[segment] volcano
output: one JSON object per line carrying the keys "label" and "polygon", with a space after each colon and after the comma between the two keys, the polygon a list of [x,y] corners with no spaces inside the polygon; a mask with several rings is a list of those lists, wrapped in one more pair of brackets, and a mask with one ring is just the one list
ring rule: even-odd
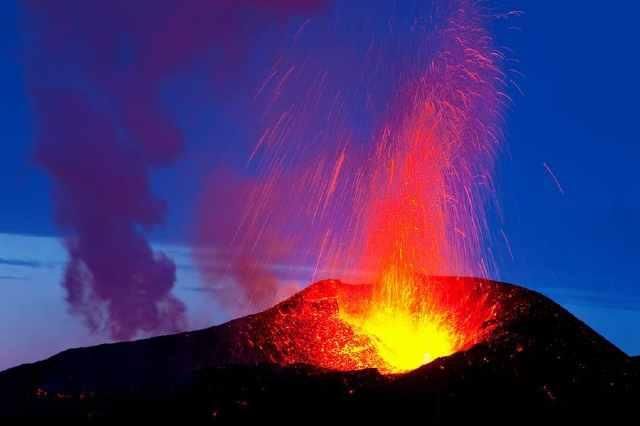
{"label": "volcano", "polygon": [[[318,282],[269,310],[202,330],[135,341],[68,350],[46,360],[13,368],[0,373],[0,417],[64,417],[78,420],[149,419],[171,419],[216,422],[247,420],[301,422],[322,419],[369,421],[414,419],[431,425],[463,421],[528,422],[533,420],[622,419],[632,416],[640,394],[640,360],[627,355],[554,302],[540,294],[518,286],[475,278],[435,277],[423,280],[424,295],[441,294],[453,295],[446,301],[451,313],[441,317],[434,330],[447,330],[446,323],[455,323],[454,334],[444,333],[453,353],[424,357],[424,365],[406,371],[393,365],[382,349],[385,344],[384,336],[364,331],[351,319],[371,293],[372,286],[346,284],[333,280]],[[405,349],[422,344],[415,339],[404,345]],[[484,312],[480,317],[469,309]],[[416,327],[425,325],[416,319]]]}

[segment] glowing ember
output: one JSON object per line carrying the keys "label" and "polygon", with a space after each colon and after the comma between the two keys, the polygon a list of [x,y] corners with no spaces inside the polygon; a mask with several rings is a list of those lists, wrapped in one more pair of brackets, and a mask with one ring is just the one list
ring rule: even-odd
{"label": "glowing ember", "polygon": [[[358,60],[349,65],[368,77],[351,83],[354,88],[341,87],[343,76],[353,73],[339,64],[328,66],[312,56],[298,63],[281,60],[260,90],[267,98],[269,124],[251,156],[259,180],[243,197],[247,209],[234,214],[239,224],[232,229],[234,249],[242,259],[255,259],[256,264],[279,265],[314,264],[313,279],[336,277],[375,283],[365,295],[336,298],[336,314],[323,324],[302,324],[294,329],[302,337],[275,344],[288,348],[280,362],[308,362],[332,368],[375,367],[388,372],[406,371],[437,358],[464,349],[481,339],[495,308],[467,287],[424,278],[435,275],[489,275],[490,263],[482,251],[487,224],[484,207],[491,195],[494,155],[498,147],[501,110],[501,55],[493,49],[490,35],[484,27],[485,16],[474,1],[454,0],[444,15],[438,17],[444,25],[431,31],[417,31],[414,22],[429,21],[420,16],[377,39],[411,37],[413,43],[367,43],[364,50],[355,42],[348,56]],[[380,103],[368,144],[356,142],[348,111],[363,93],[361,108],[368,111],[372,102]],[[314,24],[307,25],[295,38],[301,44]],[[386,91],[366,83],[393,80]],[[334,342],[317,342],[307,335],[310,329],[323,332],[312,334]],[[227,271],[231,279],[239,283],[243,271]],[[348,41],[342,41],[341,49],[348,49]],[[345,92],[354,95],[347,103]]]}

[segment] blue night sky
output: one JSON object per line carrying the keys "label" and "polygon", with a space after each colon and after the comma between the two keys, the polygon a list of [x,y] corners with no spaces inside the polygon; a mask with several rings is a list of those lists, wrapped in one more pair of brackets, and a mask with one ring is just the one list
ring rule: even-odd
{"label": "blue night sky", "polygon": [[[522,93],[512,83],[508,90],[513,101],[506,115],[505,148],[500,158],[497,176],[502,222],[495,225],[497,256],[501,279],[545,292],[629,353],[640,354],[640,290],[637,284],[637,267],[640,257],[640,180],[637,176],[640,144],[638,137],[637,103],[640,96],[637,18],[640,6],[632,2],[613,2],[604,7],[600,2],[511,2],[494,3],[499,8],[522,10],[523,14],[495,27],[496,40],[508,53],[510,73]],[[64,297],[55,274],[28,271],[64,260],[64,250],[52,239],[26,238],[57,236],[48,176],[33,162],[34,118],[26,85],[23,43],[26,36],[16,2],[0,2],[0,87],[3,99],[0,105],[2,148],[0,161],[0,346],[14,344],[15,356],[0,360],[0,368],[50,354],[65,347],[99,342],[101,338],[88,335],[66,315]],[[153,174],[155,192],[170,203],[167,224],[152,232],[151,239],[159,244],[169,244],[180,257],[180,246],[190,239],[192,208],[210,161],[243,161],[234,154],[233,142],[250,136],[236,110],[243,107],[230,99],[207,104],[199,98],[200,77],[196,71],[192,86],[183,84],[166,95],[175,101],[175,110],[188,139],[186,152],[176,164]],[[203,326],[226,319],[219,315],[208,316],[197,287],[197,277],[179,263],[178,295],[185,299],[193,317],[192,326]],[[512,258],[502,239],[502,229],[510,244]],[[38,347],[36,355],[27,355],[26,346]],[[15,342],[18,328],[26,335]]]}

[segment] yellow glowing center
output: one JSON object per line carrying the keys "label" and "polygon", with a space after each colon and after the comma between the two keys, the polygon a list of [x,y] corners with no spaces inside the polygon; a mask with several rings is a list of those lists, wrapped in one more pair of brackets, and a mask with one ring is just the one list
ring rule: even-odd
{"label": "yellow glowing center", "polygon": [[453,339],[449,332],[441,325],[424,317],[415,318],[409,313],[384,309],[372,312],[361,325],[358,330],[368,336],[376,348],[379,355],[386,363],[390,371],[406,371],[414,369],[439,357],[448,355],[454,352]]}
{"label": "yellow glowing center", "polygon": [[355,332],[367,337],[385,364],[379,369],[389,372],[403,372],[417,368],[439,357],[450,355],[456,351],[457,340],[455,330],[442,314],[438,312],[436,307],[423,300],[418,301],[414,300],[414,293],[405,291],[414,287],[392,276],[391,280],[388,275],[382,284],[383,291],[375,295],[365,314],[357,316],[341,313],[342,319],[351,325]]}

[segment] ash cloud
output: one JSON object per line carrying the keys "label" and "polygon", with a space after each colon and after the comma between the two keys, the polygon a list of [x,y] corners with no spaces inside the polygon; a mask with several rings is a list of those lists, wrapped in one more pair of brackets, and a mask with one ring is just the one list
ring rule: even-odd
{"label": "ash cloud", "polygon": [[[179,330],[185,326],[185,306],[171,294],[175,279],[175,263],[164,254],[153,251],[144,235],[148,230],[163,223],[168,206],[152,190],[150,176],[154,169],[171,165],[185,148],[185,139],[161,100],[162,85],[196,63],[205,65],[218,83],[230,84],[228,78],[243,64],[252,40],[260,30],[293,14],[308,14],[322,6],[323,1],[265,0],[122,1],[89,2],[82,0],[64,0],[45,2],[33,0],[23,3],[29,35],[27,50],[27,83],[31,92],[38,129],[35,153],[36,159],[52,179],[57,221],[65,233],[69,259],[63,283],[72,311],[82,317],[92,331],[107,331],[114,339],[130,339],[142,333]],[[213,48],[217,53],[216,61],[211,59]]]}

